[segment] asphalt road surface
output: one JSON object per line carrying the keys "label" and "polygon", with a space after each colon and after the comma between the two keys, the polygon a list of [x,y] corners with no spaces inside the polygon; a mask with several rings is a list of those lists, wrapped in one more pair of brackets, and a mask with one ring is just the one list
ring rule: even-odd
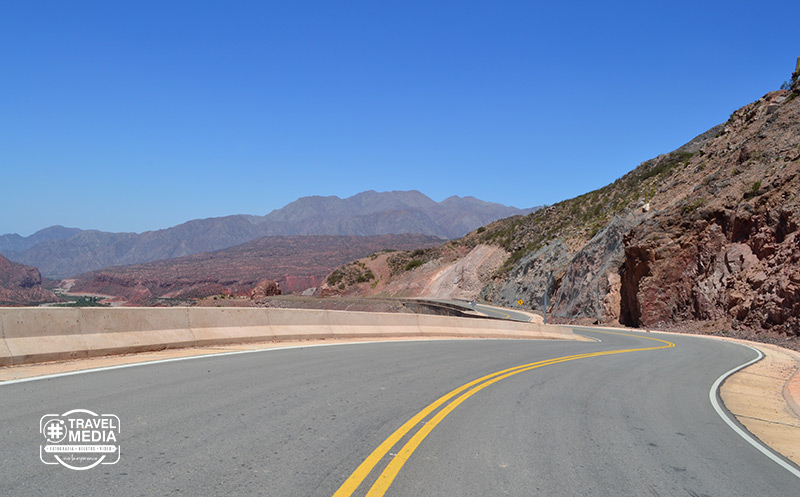
{"label": "asphalt road surface", "polygon": [[526,314],[521,312],[512,311],[508,309],[476,304],[474,309],[490,317],[513,320],[516,321],[529,322],[531,317]]}
{"label": "asphalt road surface", "polygon": [[[310,347],[186,360],[0,385],[0,433],[3,455],[0,471],[0,496],[69,495],[81,496],[202,495],[336,496],[365,494],[395,496],[800,496],[800,479],[755,449],[723,422],[709,401],[709,388],[720,375],[756,356],[752,350],[737,345],[688,336],[622,335],[580,331],[602,342],[503,340],[416,341]],[[79,472],[39,461],[41,416],[74,409],[116,414],[120,419],[120,462]],[[674,346],[650,338],[667,339]]]}

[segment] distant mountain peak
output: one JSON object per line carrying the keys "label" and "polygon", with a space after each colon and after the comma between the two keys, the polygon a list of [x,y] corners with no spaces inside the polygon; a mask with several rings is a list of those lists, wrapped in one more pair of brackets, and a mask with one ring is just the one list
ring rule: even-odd
{"label": "distant mountain peak", "polygon": [[223,249],[266,236],[322,235],[351,235],[364,236],[414,233],[446,239],[457,238],[479,227],[499,219],[527,212],[515,208],[467,197],[453,196],[439,203],[417,190],[399,190],[384,192],[368,190],[343,199],[336,196],[309,196],[300,198],[264,216],[240,215],[191,220],[173,227],[141,233],[111,233],[53,226],[26,238],[15,235],[0,235],[0,252],[12,260],[38,267],[47,277],[63,277],[117,265],[130,265]]}

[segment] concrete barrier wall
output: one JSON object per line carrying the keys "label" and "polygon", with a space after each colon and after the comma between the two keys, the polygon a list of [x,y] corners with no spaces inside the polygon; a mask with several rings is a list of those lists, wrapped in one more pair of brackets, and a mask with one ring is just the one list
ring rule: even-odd
{"label": "concrete barrier wall", "polygon": [[248,342],[311,339],[446,336],[501,338],[573,338],[571,328],[520,322],[427,315],[314,310],[227,308],[1,308],[0,313],[0,366],[186,347]]}

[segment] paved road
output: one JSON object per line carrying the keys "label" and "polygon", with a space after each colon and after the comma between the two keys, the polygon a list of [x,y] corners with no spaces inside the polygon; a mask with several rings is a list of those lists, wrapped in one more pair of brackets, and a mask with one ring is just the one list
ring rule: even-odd
{"label": "paved road", "polygon": [[[292,349],[180,361],[0,386],[0,431],[4,456],[0,471],[0,495],[220,495],[331,496],[378,446],[428,405],[466,383],[504,369],[527,364],[534,365],[491,377],[446,399],[387,452],[352,495],[364,495],[383,469],[408,456],[385,496],[585,495],[594,496],[798,496],[800,480],[749,445],[724,423],[709,404],[708,390],[718,376],[755,356],[751,350],[736,345],[687,336],[669,337],[676,347],[645,339],[653,335],[627,336],[585,332],[603,342],[480,340],[380,343]],[[77,408],[118,415],[121,420],[121,462],[80,472],[39,462],[39,418],[46,413],[60,413]],[[430,431],[411,453],[403,450],[424,430]],[[578,354],[593,355],[538,365],[534,363]],[[601,355],[606,352],[639,348],[653,349]]]}
{"label": "paved road", "polygon": [[528,322],[531,320],[529,315],[521,312],[517,312],[509,309],[489,306],[480,304],[476,304],[474,309],[488,316],[497,318],[506,319],[517,321]]}
{"label": "paved road", "polygon": [[473,303],[469,301],[461,300],[439,299],[429,299],[430,301],[443,303],[457,306],[467,310],[474,310],[487,316],[495,318],[512,320],[514,321],[529,322],[531,319],[529,315],[522,312],[518,312],[504,307],[499,307]]}

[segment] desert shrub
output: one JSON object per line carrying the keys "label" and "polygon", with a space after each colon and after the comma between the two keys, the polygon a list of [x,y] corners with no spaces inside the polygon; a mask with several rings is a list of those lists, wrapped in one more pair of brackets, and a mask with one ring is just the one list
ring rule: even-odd
{"label": "desert shrub", "polygon": [[759,195],[762,184],[761,181],[755,181],[751,186],[749,190],[744,193],[744,197],[745,199],[749,199],[755,197]]}
{"label": "desert shrub", "polygon": [[407,263],[405,267],[405,271],[409,271],[414,269],[426,263],[422,260],[417,259],[413,259]]}
{"label": "desert shrub", "polygon": [[706,202],[704,198],[698,198],[692,202],[687,204],[682,207],[682,212],[685,214],[691,213],[698,208],[704,206]]}
{"label": "desert shrub", "polygon": [[334,270],[328,277],[327,281],[329,285],[334,286],[341,282],[343,275],[339,270]]}

